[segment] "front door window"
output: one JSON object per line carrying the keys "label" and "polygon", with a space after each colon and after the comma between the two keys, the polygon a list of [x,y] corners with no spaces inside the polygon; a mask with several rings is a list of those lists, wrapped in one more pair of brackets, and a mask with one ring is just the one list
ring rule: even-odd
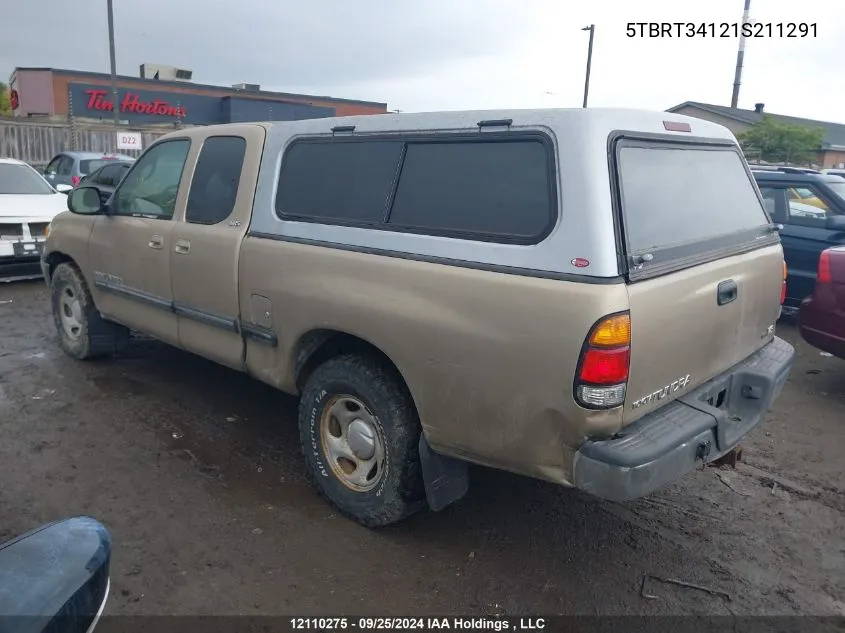
{"label": "front door window", "polygon": [[789,223],[794,224],[813,227],[824,227],[827,217],[831,215],[831,208],[814,189],[802,187],[794,187],[788,190],[789,200],[788,204],[789,216]]}
{"label": "front door window", "polygon": [[145,217],[157,219],[170,219],[173,215],[180,182],[190,145],[187,138],[162,142],[154,146],[137,161],[126,176],[113,198],[113,214],[118,215]]}

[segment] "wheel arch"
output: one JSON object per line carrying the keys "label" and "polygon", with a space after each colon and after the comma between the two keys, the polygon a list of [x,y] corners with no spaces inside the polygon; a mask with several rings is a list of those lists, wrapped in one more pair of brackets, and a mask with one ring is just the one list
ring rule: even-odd
{"label": "wheel arch", "polygon": [[416,412],[419,417],[419,408],[412,388],[398,364],[385,352],[378,346],[362,337],[337,330],[319,328],[307,332],[301,336],[294,347],[293,362],[293,375],[296,387],[300,392],[311,374],[323,363],[337,356],[347,354],[357,354],[374,356],[383,361],[396,371],[404,387],[408,390]]}
{"label": "wheel arch", "polygon": [[70,263],[79,268],[79,267],[75,260],[70,256],[60,251],[52,251],[45,258],[48,267],[47,270],[48,277],[45,281],[49,284],[55,270],[61,263]]}

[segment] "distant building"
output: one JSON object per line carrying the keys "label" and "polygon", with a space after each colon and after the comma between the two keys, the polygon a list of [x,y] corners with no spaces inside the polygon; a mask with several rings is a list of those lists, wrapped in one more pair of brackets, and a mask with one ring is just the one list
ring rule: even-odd
{"label": "distant building", "polygon": [[[764,117],[764,104],[758,102],[754,110],[749,110],[689,101],[668,109],[667,111],[713,122],[723,125],[736,134],[741,134]],[[776,114],[766,113],[771,118],[787,124],[813,128],[820,128],[824,130],[823,144],[818,151],[817,164],[825,168],[845,167],[845,124],[820,121]]]}
{"label": "distant building", "polygon": [[[192,83],[193,71],[160,65],[145,64],[140,67],[139,77],[117,76],[119,119],[133,125],[177,124],[198,125],[272,120],[278,121],[365,114],[378,114],[388,112],[386,103],[353,100],[331,97],[263,91],[259,85],[243,83],[228,87]],[[22,68],[15,68],[9,83],[13,95],[14,115],[21,117],[47,117],[66,120],[70,113],[76,118],[113,120],[111,74],[48,68]]]}

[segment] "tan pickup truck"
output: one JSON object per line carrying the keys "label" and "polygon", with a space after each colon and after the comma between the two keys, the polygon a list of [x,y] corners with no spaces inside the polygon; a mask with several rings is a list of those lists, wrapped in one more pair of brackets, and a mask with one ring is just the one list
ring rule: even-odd
{"label": "tan pickup truck", "polygon": [[42,260],[61,348],[78,359],[112,354],[126,343],[130,328],[245,373],[301,398],[299,425],[305,464],[319,491],[348,516],[369,527],[394,523],[426,505],[438,510],[466,494],[469,462],[504,469],[619,500],[641,497],[728,453],[760,422],[788,377],[795,350],[774,334],[784,287],[784,263],[779,237],[731,132],[717,124],[660,112],[579,109],[385,115],[202,127],[169,133],[143,152],[105,205],[93,187],[77,188],[51,225]]}

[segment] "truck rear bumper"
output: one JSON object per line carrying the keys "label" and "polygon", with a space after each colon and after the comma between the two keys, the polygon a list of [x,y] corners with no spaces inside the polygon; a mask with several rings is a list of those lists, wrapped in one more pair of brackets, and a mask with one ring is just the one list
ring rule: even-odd
{"label": "truck rear bumper", "polygon": [[795,359],[795,350],[788,342],[776,337],[770,343],[734,367],[673,402],[625,427],[613,439],[585,442],[575,454],[573,470],[573,482],[575,487],[600,497],[616,501],[630,500],[644,496],[679,478],[703,463],[712,462],[732,450],[755,427],[760,423],[786,382]]}

